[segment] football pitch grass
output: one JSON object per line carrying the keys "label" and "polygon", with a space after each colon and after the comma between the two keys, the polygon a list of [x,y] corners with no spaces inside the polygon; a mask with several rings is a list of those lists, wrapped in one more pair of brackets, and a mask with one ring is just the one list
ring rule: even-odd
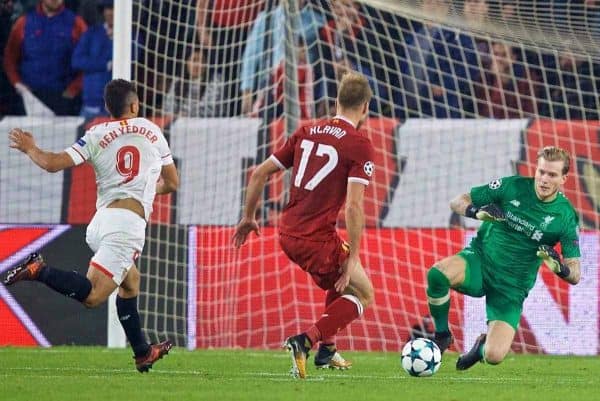
{"label": "football pitch grass", "polygon": [[355,363],[350,371],[317,371],[309,358],[308,379],[303,381],[292,379],[287,373],[290,366],[289,355],[283,351],[229,350],[200,350],[192,352],[176,347],[147,374],[140,374],[135,370],[129,350],[110,350],[98,347],[54,347],[49,349],[11,348],[0,348],[0,400],[21,401],[86,400],[99,401],[118,400],[122,401],[249,400],[431,400],[482,401],[505,400],[600,400],[600,358],[520,355],[510,355],[499,367],[480,364],[465,372],[457,372],[454,367],[458,355],[448,352],[444,357],[440,371],[431,378],[412,378],[400,368],[398,353],[344,352],[344,356]]}

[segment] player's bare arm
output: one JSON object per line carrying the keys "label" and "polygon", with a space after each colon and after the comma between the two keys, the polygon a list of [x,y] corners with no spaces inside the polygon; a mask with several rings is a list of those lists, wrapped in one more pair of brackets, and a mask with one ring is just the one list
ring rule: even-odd
{"label": "player's bare arm", "polygon": [[157,184],[156,189],[156,194],[166,194],[174,192],[178,189],[179,185],[179,178],[178,173],[176,167],[174,163],[162,166],[160,178]]}
{"label": "player's bare arm", "polygon": [[451,200],[450,204],[451,210],[463,216],[484,221],[502,221],[506,219],[504,213],[496,204],[490,204],[479,207],[477,207],[472,204],[472,200],[470,194],[466,193],[458,196]]}
{"label": "player's bare arm", "polygon": [[450,201],[450,207],[452,211],[460,215],[464,216],[466,211],[467,207],[472,204],[472,200],[470,194],[466,193],[465,194],[461,194],[457,196]]}
{"label": "player's bare arm", "polygon": [[359,250],[362,233],[365,223],[363,204],[364,197],[365,185],[354,182],[348,182],[345,211],[346,226],[350,251],[347,263],[342,267],[343,273],[335,284],[336,291],[342,293],[349,283],[353,270],[360,268],[360,263]]}
{"label": "player's bare arm", "polygon": [[249,234],[253,231],[256,235],[260,235],[259,227],[255,217],[260,197],[269,178],[272,174],[280,170],[278,166],[271,160],[267,159],[255,169],[250,179],[246,192],[246,200],[241,221],[237,226],[232,240],[235,247],[238,248],[244,244]]}
{"label": "player's bare arm", "polygon": [[8,135],[11,142],[9,146],[22,152],[29,156],[32,161],[41,168],[52,173],[60,171],[74,166],[75,164],[70,156],[65,151],[58,153],[48,152],[38,148],[32,134],[19,128],[13,128]]}
{"label": "player's bare arm", "polygon": [[579,258],[564,258],[564,264],[570,269],[570,273],[564,280],[574,285],[578,284],[580,280],[581,275],[580,262]]}
{"label": "player's bare arm", "polygon": [[561,256],[555,249],[548,245],[541,245],[538,249],[537,256],[542,259],[548,268],[563,280],[574,285],[578,283],[580,279],[580,263],[579,258],[566,258],[561,261]]}

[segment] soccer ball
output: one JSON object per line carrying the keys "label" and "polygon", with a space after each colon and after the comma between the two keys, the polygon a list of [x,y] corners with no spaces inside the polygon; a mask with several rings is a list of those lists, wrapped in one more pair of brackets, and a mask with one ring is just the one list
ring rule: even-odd
{"label": "soccer ball", "polygon": [[412,376],[425,377],[430,376],[437,372],[441,365],[441,352],[437,345],[431,340],[423,338],[418,338],[407,342],[402,351],[401,364],[404,370]]}

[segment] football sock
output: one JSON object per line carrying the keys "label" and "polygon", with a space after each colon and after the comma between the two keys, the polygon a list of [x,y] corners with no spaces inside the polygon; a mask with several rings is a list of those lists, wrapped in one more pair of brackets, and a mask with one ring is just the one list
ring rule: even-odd
{"label": "football sock", "polygon": [[92,288],[91,282],[85,277],[74,271],[65,271],[53,268],[47,265],[39,272],[37,280],[45,284],[52,289],[68,297],[75,299],[80,302],[83,302],[88,296]]}
{"label": "football sock", "polygon": [[[325,308],[326,308],[330,305],[337,299],[342,295],[335,290],[331,289],[327,291],[326,295]],[[335,343],[335,335],[325,338],[321,338],[321,342],[326,345],[334,345]]]}
{"label": "football sock", "polygon": [[117,295],[116,304],[119,320],[131,345],[136,357],[143,356],[147,354],[150,348],[142,332],[139,315],[137,308],[137,297],[129,298],[122,298]]}
{"label": "football sock", "polygon": [[363,307],[358,298],[353,295],[343,295],[337,299],[328,306],[322,316],[306,333],[313,345],[319,340],[333,336],[362,314]]}
{"label": "football sock", "polygon": [[427,277],[428,286],[427,289],[427,294],[429,309],[435,323],[435,328],[436,332],[449,332],[448,321],[448,317],[450,305],[450,295],[449,291],[450,287],[449,279],[435,266],[428,270]]}

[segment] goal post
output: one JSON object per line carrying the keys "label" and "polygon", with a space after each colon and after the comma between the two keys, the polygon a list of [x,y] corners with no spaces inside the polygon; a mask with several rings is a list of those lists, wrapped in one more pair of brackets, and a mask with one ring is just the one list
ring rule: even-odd
{"label": "goal post", "polygon": [[[131,80],[131,45],[132,31],[131,27],[132,15],[132,0],[121,0],[114,3],[114,38],[117,38],[113,42],[113,79],[122,78],[122,79]],[[107,346],[111,348],[122,348],[126,346],[126,337],[123,329],[119,321],[116,306],[117,289],[110,295],[108,300],[107,333]]]}

